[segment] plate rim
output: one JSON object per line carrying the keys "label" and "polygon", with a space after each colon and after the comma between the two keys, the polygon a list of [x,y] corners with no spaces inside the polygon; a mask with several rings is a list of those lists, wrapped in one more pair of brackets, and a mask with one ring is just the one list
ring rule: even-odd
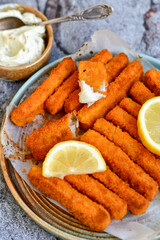
{"label": "plate rim", "polygon": [[[65,233],[64,235],[64,233],[53,226],[52,225],[52,230],[50,227],[48,223],[46,222],[32,211],[23,200],[16,189],[16,187],[12,181],[9,174],[7,165],[12,163],[9,162],[7,163],[8,160],[4,157],[2,144],[1,143],[1,138],[0,140],[0,155],[1,153],[0,161],[2,172],[6,183],[12,195],[21,208],[26,212],[29,217],[33,220],[40,226],[45,230],[46,230],[52,234],[57,235],[55,236],[60,237],[67,240],[74,240],[79,239],[79,238],[71,236],[72,235],[66,236],[69,234]],[[4,125],[5,116],[4,116],[1,127],[1,129],[2,131],[3,123]],[[19,177],[18,173],[16,173],[18,176]],[[54,234],[53,232],[54,229]],[[1,131],[0,132],[1,135]]]}
{"label": "plate rim", "polygon": [[[26,204],[20,196],[14,184],[11,179],[7,169],[7,164],[11,164],[12,163],[7,163],[8,160],[4,157],[2,144],[1,143],[1,137],[0,140],[0,152],[1,156],[0,161],[2,172],[6,183],[12,195],[15,199],[16,201],[19,205],[31,218],[33,220],[40,226],[44,229],[53,234],[64,239],[71,240],[81,239],[77,237],[69,234],[65,232],[65,233],[58,229],[52,225],[52,229],[49,225],[49,224],[33,212]],[[15,105],[20,99],[24,94],[27,89],[43,75],[41,74],[43,74],[47,73],[50,69],[50,68],[55,66],[66,57],[70,57],[73,55],[67,55],[52,62],[48,64],[39,70],[30,77],[20,88],[11,100],[9,105]],[[145,54],[140,53],[139,55],[149,61],[155,68],[159,68],[160,70],[160,60]],[[118,240],[119,239],[113,236],[111,234],[108,239],[113,240],[117,239]],[[1,126],[1,130],[3,126],[5,118],[5,115],[4,115]],[[0,132],[0,137],[1,135],[1,131]]]}

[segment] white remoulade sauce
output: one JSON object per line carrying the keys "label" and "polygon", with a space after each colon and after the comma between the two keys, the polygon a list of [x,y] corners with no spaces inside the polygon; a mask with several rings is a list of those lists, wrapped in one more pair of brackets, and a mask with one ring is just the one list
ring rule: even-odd
{"label": "white remoulade sauce", "polygon": [[[0,65],[10,67],[20,66],[23,65],[28,64],[34,61],[39,58],[42,54],[45,48],[45,44],[44,40],[45,36],[45,27],[43,26],[24,26],[19,28],[8,30],[0,31]],[[3,11],[3,9],[0,9],[0,19],[7,17],[9,17],[14,16],[20,19],[25,23],[37,23],[42,21],[41,19],[37,17],[32,13],[27,12],[23,13],[22,13],[18,10],[14,10]]]}

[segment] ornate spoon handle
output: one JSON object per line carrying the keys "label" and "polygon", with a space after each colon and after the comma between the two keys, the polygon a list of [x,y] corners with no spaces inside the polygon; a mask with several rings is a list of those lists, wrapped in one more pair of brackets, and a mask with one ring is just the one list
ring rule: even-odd
{"label": "ornate spoon handle", "polygon": [[113,12],[113,8],[108,5],[104,4],[101,4],[94,6],[76,13],[71,15],[54,19],[53,19],[36,24],[37,25],[42,25],[58,23],[63,22],[74,21],[78,21],[91,20],[102,19],[106,18]]}

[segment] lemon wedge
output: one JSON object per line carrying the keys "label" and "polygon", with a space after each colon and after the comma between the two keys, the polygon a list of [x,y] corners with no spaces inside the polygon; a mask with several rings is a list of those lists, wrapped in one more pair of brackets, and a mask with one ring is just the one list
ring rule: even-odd
{"label": "lemon wedge", "polygon": [[43,161],[42,171],[42,175],[45,177],[57,177],[62,178],[67,175],[72,174],[84,174],[105,171],[106,169],[106,164],[101,154],[98,149],[91,145],[83,142],[71,140],[72,141],[67,141],[56,144],[48,153],[46,156],[44,163]]}
{"label": "lemon wedge", "polygon": [[139,113],[138,118],[137,127],[138,125],[138,133],[141,140],[144,146],[149,150],[154,153],[158,155],[160,155],[160,97],[154,97],[146,102],[142,107]]}

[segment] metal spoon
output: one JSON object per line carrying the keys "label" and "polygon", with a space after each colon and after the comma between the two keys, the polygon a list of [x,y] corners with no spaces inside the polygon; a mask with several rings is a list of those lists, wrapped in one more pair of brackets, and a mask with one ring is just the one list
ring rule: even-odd
{"label": "metal spoon", "polygon": [[74,21],[78,21],[91,20],[102,19],[106,18],[113,12],[113,8],[106,4],[100,4],[95,6],[94,6],[76,13],[68,16],[57,18],[45,21],[38,23],[32,23],[26,24],[21,20],[19,18],[13,17],[8,17],[1,19],[0,20],[0,31],[9,29],[18,28],[24,26],[30,26],[34,25],[39,26],[48,24],[52,24],[56,23]]}

